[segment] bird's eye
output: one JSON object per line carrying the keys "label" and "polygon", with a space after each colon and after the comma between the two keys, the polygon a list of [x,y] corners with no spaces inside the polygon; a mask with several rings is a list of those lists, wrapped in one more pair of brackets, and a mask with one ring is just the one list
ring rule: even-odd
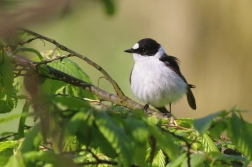
{"label": "bird's eye", "polygon": [[144,52],[146,50],[143,48],[142,47],[141,52]]}

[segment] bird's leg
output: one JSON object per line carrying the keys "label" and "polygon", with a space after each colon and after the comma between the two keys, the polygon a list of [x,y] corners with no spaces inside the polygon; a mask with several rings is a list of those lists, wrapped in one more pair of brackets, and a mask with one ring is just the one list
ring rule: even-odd
{"label": "bird's leg", "polygon": [[[173,118],[172,114],[170,118],[170,123],[176,125],[177,126],[178,125],[174,117]],[[171,103],[169,103],[169,109],[171,115],[171,113]]]}
{"label": "bird's leg", "polygon": [[155,109],[157,109],[165,115],[163,116],[167,116],[165,117],[169,118],[170,121],[168,122],[171,124],[173,124],[177,126],[177,123],[174,117],[172,116],[171,111],[171,103],[169,103],[169,105],[170,111],[168,111],[165,107],[157,108]]}
{"label": "bird's leg", "polygon": [[156,110],[157,109],[161,112],[166,116],[169,118],[170,116],[171,118],[171,113],[164,107],[157,108],[156,106]]}
{"label": "bird's leg", "polygon": [[145,104],[143,108],[143,109],[146,113],[149,108],[149,104]]}

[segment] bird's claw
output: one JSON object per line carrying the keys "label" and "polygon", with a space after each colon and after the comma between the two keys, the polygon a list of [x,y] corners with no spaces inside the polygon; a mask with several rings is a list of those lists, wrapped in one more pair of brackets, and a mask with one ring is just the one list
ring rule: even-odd
{"label": "bird's claw", "polygon": [[145,104],[142,109],[143,109],[146,113],[149,108],[149,104]]}
{"label": "bird's claw", "polygon": [[177,126],[178,126],[178,125],[174,117],[171,115],[169,118],[169,124],[171,124]]}

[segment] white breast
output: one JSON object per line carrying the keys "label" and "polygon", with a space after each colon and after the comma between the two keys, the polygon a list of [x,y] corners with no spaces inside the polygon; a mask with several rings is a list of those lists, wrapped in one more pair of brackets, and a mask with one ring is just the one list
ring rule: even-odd
{"label": "white breast", "polygon": [[152,105],[156,107],[162,107],[168,104],[176,101],[182,97],[187,91],[187,84],[173,71],[169,68],[162,62],[154,56],[146,56],[140,60],[136,61],[131,75],[131,88],[134,94],[138,99],[147,104],[147,103]]}

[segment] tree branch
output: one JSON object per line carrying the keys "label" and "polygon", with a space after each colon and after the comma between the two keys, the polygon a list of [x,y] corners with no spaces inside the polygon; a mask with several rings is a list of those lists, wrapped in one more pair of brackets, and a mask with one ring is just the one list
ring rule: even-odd
{"label": "tree branch", "polygon": [[[114,103],[114,104],[126,107],[132,110],[136,109],[140,109],[144,106],[140,104],[125,96],[122,98],[119,96],[105,91],[93,85],[76,78],[63,72],[51,67],[47,65],[43,66],[49,70],[49,74],[50,74],[55,78],[51,78],[48,76],[43,76],[51,79],[55,79],[81,88],[92,93],[97,96],[98,99],[102,101],[106,101]],[[27,67],[36,70],[37,66],[36,63],[38,62],[35,62],[20,55],[16,54],[11,56],[13,63],[14,63],[19,66],[23,67]],[[148,116],[152,115],[158,118],[159,119],[166,117],[165,115],[160,112],[158,112],[154,110],[149,109],[148,108],[147,113]]]}

